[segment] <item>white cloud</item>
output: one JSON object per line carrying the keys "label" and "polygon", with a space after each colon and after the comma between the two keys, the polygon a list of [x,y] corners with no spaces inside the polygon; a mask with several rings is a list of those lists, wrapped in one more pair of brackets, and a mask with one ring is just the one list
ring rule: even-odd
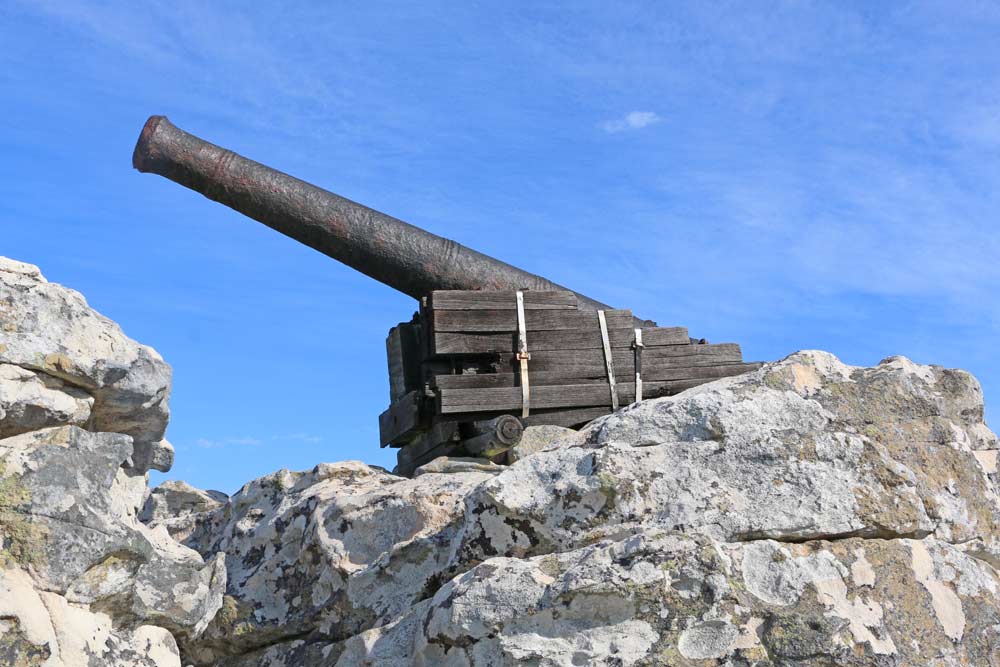
{"label": "white cloud", "polygon": [[296,441],[311,444],[315,444],[323,441],[323,437],[311,434],[298,432],[300,433],[292,433],[273,436],[270,440],[281,441]]}
{"label": "white cloud", "polygon": [[250,437],[229,437],[225,438],[217,439],[200,438],[194,441],[198,447],[212,449],[225,447],[230,445],[243,446],[258,446],[262,444],[261,440]]}
{"label": "white cloud", "polygon": [[313,434],[300,432],[269,436],[265,438],[245,437],[199,438],[193,441],[197,447],[208,449],[216,449],[234,446],[239,447],[257,447],[272,442],[295,442],[309,444],[315,444],[323,442],[324,438]]}
{"label": "white cloud", "polygon": [[615,133],[624,131],[641,129],[658,123],[663,120],[659,115],[651,111],[633,111],[626,114],[621,118],[607,121],[602,124],[602,128],[609,133]]}

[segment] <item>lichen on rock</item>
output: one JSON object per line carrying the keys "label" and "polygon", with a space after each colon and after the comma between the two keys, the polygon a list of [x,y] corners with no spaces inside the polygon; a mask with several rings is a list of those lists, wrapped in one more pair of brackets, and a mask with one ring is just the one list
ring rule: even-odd
{"label": "lichen on rock", "polygon": [[75,424],[93,431],[122,433],[133,437],[135,461],[169,471],[171,459],[162,440],[169,416],[168,404],[171,370],[156,351],[125,336],[118,325],[93,310],[78,292],[47,281],[36,267],[0,257],[0,422],[0,437],[62,424]]}
{"label": "lichen on rock", "polygon": [[28,511],[31,501],[30,491],[21,483],[18,477],[7,474],[4,462],[0,459],[0,569],[16,566],[29,566],[40,562],[44,555],[45,532],[42,527],[32,522]]}
{"label": "lichen on rock", "polygon": [[72,291],[50,284],[31,266],[0,259],[0,662],[17,666],[228,667],[411,667],[576,667],[584,665],[707,667],[956,666],[1000,664],[1000,500],[996,494],[998,441],[983,420],[982,389],[970,374],[893,357],[869,368],[847,366],[826,352],[808,351],[668,397],[625,407],[576,432],[556,428],[530,429],[508,467],[481,460],[439,459],[410,480],[356,461],[321,464],[305,472],[281,470],[250,482],[232,497],[173,481],[148,492],[145,472],[169,466],[172,449],[164,439],[170,371],[154,352],[127,339]]}

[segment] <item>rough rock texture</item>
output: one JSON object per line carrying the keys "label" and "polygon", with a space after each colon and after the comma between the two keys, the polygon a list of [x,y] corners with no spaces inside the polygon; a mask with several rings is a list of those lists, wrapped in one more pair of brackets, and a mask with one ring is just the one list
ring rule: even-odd
{"label": "rough rock texture", "polygon": [[138,519],[152,527],[163,526],[175,541],[200,544],[211,539],[219,529],[217,521],[225,515],[213,511],[225,507],[230,497],[220,491],[202,491],[182,481],[167,481],[152,490],[146,499]]}
{"label": "rough rock texture", "polygon": [[2,569],[0,573],[0,664],[16,667],[73,667],[106,665],[118,667],[179,667],[181,663],[174,637],[165,628],[149,625],[118,627],[109,614],[70,601],[64,596],[38,589],[27,574],[17,569]]}
{"label": "rough rock texture", "polygon": [[468,501],[474,519],[465,538],[466,558],[479,559],[496,555],[530,555],[571,548],[653,526],[688,532],[697,531],[722,542],[768,538],[795,541],[850,537],[935,537],[960,544],[981,536],[991,542],[998,517],[997,497],[974,450],[996,448],[995,438],[982,426],[982,397],[978,383],[966,372],[917,365],[897,357],[870,369],[846,367],[829,354],[807,352],[746,375],[707,384],[668,399],[643,402],[598,421],[579,435],[577,446],[539,452],[478,487]]}
{"label": "rough rock texture", "polygon": [[[53,656],[51,665],[89,664],[76,658],[90,650],[94,660],[119,660],[126,664],[124,656],[105,650],[145,652],[136,650],[138,638],[111,631],[118,627],[160,626],[141,632],[142,641],[156,641],[160,651],[172,652],[172,662],[137,662],[133,664],[174,664],[180,662],[174,637],[195,637],[202,633],[221,606],[226,577],[222,554],[206,561],[198,553],[173,541],[164,529],[151,529],[138,521],[138,507],[146,488],[145,476],[121,467],[131,453],[131,439],[124,434],[92,433],[75,426],[53,427],[0,440],[0,536],[4,545],[0,557],[0,579],[10,592],[0,617],[13,623]],[[87,633],[110,637],[104,642],[76,646],[74,636]]]}
{"label": "rough rock texture", "polygon": [[581,549],[525,559],[493,558],[456,577],[394,624],[377,628],[335,647],[336,665],[561,665],[842,665],[993,664],[1000,650],[995,648],[998,581],[993,568],[938,540],[889,540],[852,538],[842,541],[787,544],[769,540],[721,544],[703,536],[651,531],[616,541],[604,541]]}
{"label": "rough rock texture", "polygon": [[205,558],[171,538],[165,528],[152,528],[139,521],[138,513],[148,491],[145,461],[161,461],[169,446],[160,444],[166,422],[170,372],[155,352],[126,339],[115,325],[90,310],[79,294],[46,282],[35,267],[0,259],[0,665],[70,667],[113,665],[120,667],[181,667],[177,640],[189,641],[201,635],[221,607],[227,578],[222,554]]}
{"label": "rough rock texture", "polygon": [[315,640],[337,641],[392,620],[441,584],[438,578],[447,566],[463,513],[462,500],[476,484],[490,477],[488,473],[425,474],[413,480],[397,477],[355,461],[336,464],[322,464],[306,474],[283,470],[247,484],[204,524],[221,526],[212,541],[206,541],[200,533],[187,543],[206,555],[225,550],[229,584],[223,610],[201,638],[185,646],[191,659],[207,665],[223,656],[238,654],[292,637],[309,636]]}
{"label": "rough rock texture", "polygon": [[554,425],[542,425],[525,427],[521,440],[508,453],[508,458],[511,463],[515,462],[548,447],[558,446],[559,442],[564,438],[575,437],[577,432],[571,429]]}
{"label": "rough rock texture", "polygon": [[518,461],[498,474],[443,461],[410,481],[356,463],[342,464],[304,474],[278,473],[248,485],[209,524],[219,526],[215,541],[189,542],[204,553],[225,549],[230,575],[227,597],[229,628],[220,623],[182,648],[198,664],[225,667],[324,665],[439,665],[470,666],[673,665],[687,666],[1000,665],[1000,587],[996,527],[1000,506],[994,485],[997,440],[984,424],[981,389],[969,374],[892,358],[873,368],[850,368],[824,352],[803,352],[744,376],[720,380],[672,397],[630,406],[575,433],[558,431],[532,444]]}
{"label": "rough rock texture", "polygon": [[169,415],[168,403],[171,369],[153,349],[127,338],[117,325],[90,308],[80,293],[47,281],[36,267],[0,257],[0,421],[5,422],[0,437],[51,426],[71,423],[96,432],[116,432],[132,436],[134,443],[133,464],[139,470],[170,470],[173,450],[163,439]]}
{"label": "rough rock texture", "polygon": [[504,466],[494,463],[488,459],[467,457],[449,457],[441,456],[415,469],[413,474],[414,478],[424,474],[435,473],[449,473],[482,472],[496,474],[504,470]]}
{"label": "rough rock texture", "polygon": [[35,268],[0,259],[0,663],[20,666],[225,667],[475,667],[676,666],[681,667],[1000,666],[1000,554],[997,439],[983,423],[982,389],[968,373],[891,358],[872,368],[848,367],[826,352],[801,352],[750,373],[623,409],[578,431],[528,428],[508,468],[477,459],[439,459],[408,480],[358,462],[320,465],[308,472],[279,471],[249,483],[232,497],[172,481],[150,492],[144,471],[171,456],[163,437],[170,371],[154,352],[126,339],[73,292],[45,282]]}

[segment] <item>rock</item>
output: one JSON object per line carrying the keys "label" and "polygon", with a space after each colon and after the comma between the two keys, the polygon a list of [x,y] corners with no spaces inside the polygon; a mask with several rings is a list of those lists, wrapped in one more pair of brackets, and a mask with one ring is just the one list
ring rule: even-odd
{"label": "rock", "polygon": [[94,399],[84,391],[71,386],[57,378],[9,364],[0,364],[0,438],[7,437],[52,426],[68,424],[84,426],[90,417]]}
{"label": "rock", "polygon": [[997,657],[998,579],[995,569],[934,538],[885,540],[857,538],[789,544],[768,540],[722,544],[703,536],[653,531],[616,541],[606,541],[576,550],[528,558],[492,558],[456,577],[395,620],[344,641],[324,644],[298,638],[220,663],[219,667],[331,665],[335,667],[465,665],[511,666],[640,665],[988,665]]}
{"label": "rock", "polygon": [[215,664],[228,655],[240,654],[288,639],[335,642],[393,620],[435,587],[449,564],[450,550],[463,515],[462,500],[473,486],[491,477],[488,472],[425,474],[415,479],[400,478],[361,463],[350,461],[337,464],[322,464],[306,474],[281,471],[246,484],[226,506],[214,510],[222,527],[211,543],[188,543],[208,554],[224,550],[229,580],[223,609],[202,637],[192,642],[180,641],[186,656],[199,665]]}
{"label": "rock", "polygon": [[156,470],[162,472],[168,472],[173,466],[175,451],[173,446],[168,440],[164,439],[154,443],[147,443],[143,446],[135,449],[127,467],[142,471]]}
{"label": "rock", "polygon": [[116,626],[108,615],[99,611],[88,610],[87,606],[71,602],[58,594],[36,590],[29,576],[18,569],[0,569],[0,664],[12,666],[77,667],[85,665],[113,665],[117,667],[180,667],[181,663],[176,643],[170,632],[163,628],[149,625],[130,627]]}
{"label": "rock", "polygon": [[[873,368],[850,368],[826,353],[806,351],[746,375],[714,382],[669,398],[645,401],[597,421],[578,434],[559,433],[500,473],[424,474],[406,481],[352,463],[328,467],[328,473],[283,473],[255,482],[241,492],[255,510],[236,510],[224,530],[231,573],[244,568],[229,586],[231,617],[246,619],[212,639],[199,664],[223,667],[326,665],[568,666],[581,664],[716,666],[987,664],[1000,658],[1000,597],[996,525],[1000,504],[982,453],[996,451],[994,439],[982,420],[982,391],[969,374],[892,358]],[[461,481],[448,492],[446,526],[420,547],[435,550],[419,569],[399,548],[413,549],[412,534],[431,536],[420,520],[399,531],[386,514],[402,514],[448,478]],[[378,586],[352,587],[356,574],[333,556],[347,545],[378,545],[351,559],[358,572],[378,572]],[[327,606],[304,613],[287,600],[296,592],[313,595],[321,589]],[[320,525],[336,548],[314,555]],[[318,587],[324,568],[339,575],[338,585]],[[226,655],[221,636],[237,637],[240,648]],[[327,493],[318,493],[326,474],[338,480]],[[395,603],[373,605],[374,598],[391,594]],[[455,470],[457,463],[443,460],[434,469]],[[253,599],[265,587],[271,597]]]}
{"label": "rock", "polygon": [[80,667],[84,665],[114,665],[124,667],[181,667],[177,638],[189,641],[200,635],[221,607],[227,578],[222,553],[204,558],[170,538],[165,528],[149,528],[138,521],[138,512],[148,492],[146,470],[170,468],[174,449],[162,438],[167,416],[170,370],[155,352],[126,338],[116,326],[91,310],[78,293],[47,283],[36,267],[0,258],[0,664],[13,666]]}
{"label": "rock", "polygon": [[[97,432],[116,432],[132,436],[135,452],[133,459],[151,466],[167,466],[161,445],[169,415],[168,403],[171,369],[153,349],[139,344],[125,336],[117,325],[90,308],[79,292],[46,281],[36,267],[0,257],[0,368],[8,367],[32,372],[30,377],[8,368],[0,372],[0,409],[7,414],[0,416],[5,436],[57,424],[77,424]],[[147,451],[161,447],[160,453]]]}
{"label": "rock", "polygon": [[94,433],[72,426],[45,429],[0,440],[0,536],[4,547],[0,566],[28,571],[36,588],[64,597],[68,604],[96,609],[113,617],[115,624],[161,626],[180,636],[199,636],[221,606],[226,577],[222,555],[205,562],[198,553],[173,541],[164,529],[149,529],[138,521],[137,511],[145,491],[145,477],[121,467],[131,453],[131,437],[120,434]]}
{"label": "rock", "polygon": [[1000,514],[997,498],[974,453],[976,426],[982,424],[982,401],[978,383],[967,373],[891,360],[871,369],[847,367],[826,353],[800,353],[755,372],[706,384],[670,398],[646,401],[594,422],[583,432],[581,445],[533,454],[476,488],[469,500],[465,558],[475,560],[496,555],[528,555],[575,548],[597,540],[658,528],[702,533],[723,542],[768,538],[795,541],[856,536],[920,538],[929,535],[957,544],[992,532]]}
{"label": "rock", "polygon": [[512,463],[524,458],[536,452],[541,451],[551,446],[555,446],[567,443],[578,436],[578,432],[572,429],[553,425],[542,425],[540,426],[530,426],[525,429],[519,443],[508,451],[508,460]]}
{"label": "rock", "polygon": [[462,457],[442,457],[437,458],[426,464],[415,469],[413,476],[418,477],[423,474],[438,473],[452,473],[483,472],[495,474],[500,472],[505,468],[487,459]]}
{"label": "rock", "polygon": [[163,437],[170,368],[91,310],[77,293],[47,283],[35,266],[0,260],[0,665],[196,667],[359,667],[654,666],[702,667],[959,666],[1000,664],[1000,556],[997,439],[983,421],[982,391],[972,375],[892,357],[871,368],[848,367],[826,352],[801,352],[752,372],[625,408],[578,431],[529,427],[508,468],[478,459],[436,459],[410,480],[358,462],[320,465],[308,472],[280,471],[249,483],[232,498],[172,481],[148,491],[146,470],[169,467],[174,451]]}
{"label": "rock", "polygon": [[208,542],[214,540],[221,527],[217,522],[226,516],[226,512],[216,512],[229,504],[229,496],[219,491],[205,491],[196,488],[182,481],[168,481],[153,489],[146,500],[139,519],[151,527],[163,526],[174,539],[182,543],[189,543],[199,550],[210,553]]}
{"label": "rock", "polygon": [[918,540],[851,539],[787,544],[769,540],[721,544],[706,537],[653,532],[570,551],[525,559],[495,557],[456,577],[391,627],[374,629],[340,647],[340,665],[592,665],[918,665],[933,656],[935,665],[990,664],[996,658],[998,574],[990,567],[933,538]]}

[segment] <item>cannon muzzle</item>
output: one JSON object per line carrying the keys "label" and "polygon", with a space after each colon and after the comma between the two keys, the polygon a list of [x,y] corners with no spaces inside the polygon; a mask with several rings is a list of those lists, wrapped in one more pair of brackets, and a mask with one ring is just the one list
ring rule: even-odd
{"label": "cannon muzzle", "polygon": [[[164,116],[153,116],[145,123],[133,155],[133,166],[141,172],[156,173],[217,201],[418,300],[436,290],[566,290],[560,285],[322,189],[217,146],[177,128]],[[580,308],[605,309],[609,307],[578,294]]]}

